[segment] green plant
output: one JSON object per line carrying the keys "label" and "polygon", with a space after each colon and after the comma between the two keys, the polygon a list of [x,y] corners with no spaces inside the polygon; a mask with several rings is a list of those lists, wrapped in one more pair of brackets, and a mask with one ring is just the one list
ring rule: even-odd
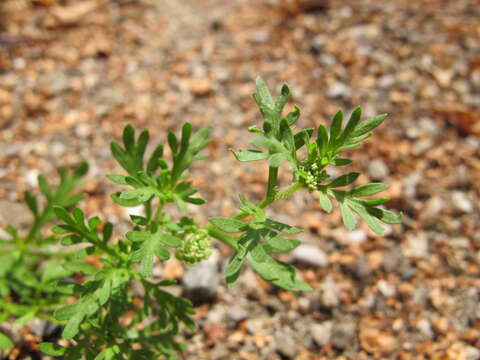
{"label": "green plant", "polygon": [[[55,215],[63,222],[52,229],[64,246],[86,244],[74,259],[67,259],[62,267],[64,277],[57,281],[56,291],[74,298],[75,302],[57,309],[54,314],[55,320],[64,323],[63,338],[73,341],[71,346],[65,347],[45,342],[39,346],[47,354],[68,359],[155,359],[161,357],[173,358],[185,347],[174,340],[182,323],[191,330],[196,326],[190,316],[195,313],[189,300],[174,296],[164,289],[174,282],[170,281],[157,282],[151,279],[156,260],[166,261],[174,251],[176,257],[191,266],[209,257],[211,239],[215,238],[230,246],[234,252],[225,270],[226,284],[231,287],[240,275],[243,264],[247,262],[260,277],[281,288],[293,291],[311,291],[310,286],[298,278],[295,267],[277,259],[276,254],[287,253],[299,245],[300,241],[290,238],[302,230],[266,217],[265,208],[301,189],[318,193],[322,207],[329,213],[333,208],[332,199],[339,203],[345,227],[353,230],[357,221],[354,213],[358,214],[374,232],[383,234],[380,222],[399,223],[402,217],[378,206],[389,200],[385,197],[374,200],[362,198],[382,191],[387,186],[377,183],[362,185],[348,190],[342,189],[357,180],[358,173],[348,173],[331,180],[327,167],[348,165],[351,160],[340,157],[341,151],[360,145],[384,119],[384,114],[360,123],[361,109],[355,109],[346,125],[342,126],[342,112],[336,114],[329,131],[321,124],[313,141],[313,128],[293,132],[300,113],[298,106],[285,116],[281,115],[291,93],[285,84],[277,101],[273,100],[264,82],[258,77],[254,97],[263,117],[263,128],[251,127],[248,131],[256,135],[250,143],[259,149],[233,151],[234,156],[241,162],[264,160],[268,161],[269,173],[265,197],[257,204],[248,201],[245,195],[240,195],[239,212],[234,217],[210,217],[211,224],[202,226],[186,216],[176,220],[168,214],[165,206],[172,203],[184,212],[188,204],[201,205],[205,200],[195,196],[197,190],[193,188],[187,170],[192,163],[206,157],[199,153],[208,146],[211,127],[206,127],[194,132],[190,123],[183,124],[180,138],[170,131],[166,138],[172,154],[170,162],[165,158],[163,145],[158,145],[146,160],[145,155],[149,138],[148,130],[143,130],[137,138],[133,126],[126,126],[123,132],[123,147],[113,141],[111,153],[126,173],[107,175],[112,182],[129,188],[112,195],[113,202],[125,207],[143,205],[144,216],[131,216],[132,229],[118,239],[112,240],[112,224],[95,217],[87,219],[78,207],[69,212],[62,206],[54,206]],[[280,190],[278,182],[279,166],[288,163],[292,174],[291,184]],[[85,256],[95,256],[103,264],[96,268],[85,261]],[[132,291],[132,281],[143,285],[143,295],[135,295]]]}
{"label": "green plant", "polygon": [[[69,173],[65,168],[58,169],[60,180],[58,186],[50,186],[43,175],[38,175],[38,183],[43,200],[39,202],[36,196],[30,191],[24,192],[25,201],[33,217],[33,222],[28,232],[24,235],[11,225],[6,228],[8,239],[1,240],[0,257],[0,323],[7,321],[13,321],[18,324],[25,323],[35,317],[41,318],[51,321],[56,321],[52,316],[53,309],[60,306],[66,299],[55,287],[54,281],[67,275],[62,264],[75,258],[75,253],[58,252],[50,248],[58,241],[52,236],[46,236],[42,229],[56,217],[53,210],[55,206],[70,207],[82,199],[82,195],[74,191],[80,185],[84,176],[88,170],[88,164],[82,163],[73,171]],[[0,332],[0,349],[8,349],[13,345],[10,339]]]}

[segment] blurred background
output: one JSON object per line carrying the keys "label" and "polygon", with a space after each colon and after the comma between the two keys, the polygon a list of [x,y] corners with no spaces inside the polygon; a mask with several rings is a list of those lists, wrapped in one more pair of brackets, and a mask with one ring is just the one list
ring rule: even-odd
{"label": "blurred background", "polygon": [[[167,129],[178,130],[184,120],[196,126],[215,125],[209,160],[195,166],[194,181],[210,204],[190,212],[203,224],[210,215],[233,215],[239,191],[254,199],[262,198],[268,171],[264,164],[238,164],[228,150],[248,147],[247,127],[259,123],[260,116],[251,96],[256,75],[261,75],[276,93],[285,81],[291,86],[293,102],[303,109],[298,127],[314,127],[328,123],[338,108],[350,113],[359,104],[367,117],[386,112],[390,116],[363,148],[352,152],[352,169],[363,172],[358,182],[377,181],[388,183],[389,207],[406,215],[403,224],[390,227],[385,237],[377,237],[363,225],[352,233],[342,229],[339,211],[324,215],[316,198],[305,191],[275,205],[271,216],[306,230],[301,237],[305,244],[291,257],[315,292],[294,294],[271,288],[247,269],[234,289],[226,291],[219,270],[229,251],[219,244],[216,258],[203,268],[208,295],[197,308],[198,334],[185,334],[190,344],[185,359],[480,359],[480,1],[476,0],[276,0],[1,0],[0,5],[0,224],[27,225],[31,220],[23,202],[23,190],[35,188],[38,173],[51,174],[58,165],[72,166],[85,159],[92,166],[85,187],[86,198],[81,207],[90,215],[99,215],[116,223],[119,235],[125,228],[126,213],[108,199],[114,188],[103,176],[118,169],[110,155],[109,144],[127,123],[149,128],[155,141],[164,141]],[[172,259],[161,269],[163,277],[180,280],[179,293],[198,285],[191,271]],[[43,335],[28,324],[16,329],[18,343],[33,349]]]}

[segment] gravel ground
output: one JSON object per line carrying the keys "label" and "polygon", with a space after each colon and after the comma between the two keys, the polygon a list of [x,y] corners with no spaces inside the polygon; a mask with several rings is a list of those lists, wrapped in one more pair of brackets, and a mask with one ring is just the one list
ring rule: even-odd
{"label": "gravel ground", "polygon": [[[352,152],[353,169],[363,172],[359,182],[378,181],[389,183],[390,208],[405,213],[404,223],[392,226],[384,237],[375,236],[363,225],[352,233],[342,229],[339,211],[323,214],[317,200],[305,192],[273,207],[272,217],[304,228],[304,244],[290,258],[301,268],[303,277],[316,289],[310,293],[293,294],[272,288],[247,269],[236,287],[228,291],[218,276],[229,250],[218,244],[217,257],[202,265],[211,280],[205,283],[207,302],[197,307],[198,333],[185,335],[190,345],[184,359],[480,359],[480,2],[475,0],[405,0],[257,1],[184,0],[52,1],[4,0],[0,5],[0,138],[0,225],[11,223],[24,227],[30,220],[22,203],[22,190],[34,188],[38,172],[49,174],[58,165],[72,166],[85,158],[91,166],[82,207],[89,215],[100,214],[122,227],[128,215],[110,202],[108,194],[115,189],[103,176],[117,169],[109,153],[109,141],[118,138],[125,123],[149,128],[155,140],[163,141],[167,129],[178,130],[184,120],[191,121],[195,127],[215,124],[209,162],[195,165],[195,181],[210,206],[190,211],[203,224],[210,215],[232,215],[239,191],[256,200],[262,197],[268,170],[261,165],[237,164],[227,149],[247,146],[246,127],[259,123],[259,115],[251,97],[255,77],[260,74],[277,91],[285,80],[293,90],[293,101],[303,109],[299,127],[311,127],[327,122],[340,107],[348,112],[360,104],[366,116],[388,112],[388,120],[361,151]],[[195,269],[184,269],[177,261],[170,261],[162,268],[164,277],[182,280],[177,292],[192,290]]]}

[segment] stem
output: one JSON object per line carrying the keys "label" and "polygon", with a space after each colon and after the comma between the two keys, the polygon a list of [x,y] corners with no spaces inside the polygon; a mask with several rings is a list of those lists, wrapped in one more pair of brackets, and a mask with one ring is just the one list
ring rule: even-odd
{"label": "stem", "polygon": [[269,167],[269,174],[268,178],[267,191],[265,197],[267,199],[273,199],[275,196],[276,189],[278,177],[278,167]]}
{"label": "stem", "polygon": [[161,199],[159,199],[159,203],[156,210],[154,218],[155,221],[158,222],[163,213],[162,212],[163,208],[165,204],[163,200]]}
{"label": "stem", "polygon": [[148,202],[144,204],[145,215],[146,215],[147,220],[150,220],[151,218],[152,213],[151,200],[148,201]]}
{"label": "stem", "polygon": [[209,225],[205,227],[204,227],[208,232],[210,236],[211,236],[219,240],[234,249],[237,249],[237,238],[231,235],[226,234],[216,229],[217,228],[213,225]]}

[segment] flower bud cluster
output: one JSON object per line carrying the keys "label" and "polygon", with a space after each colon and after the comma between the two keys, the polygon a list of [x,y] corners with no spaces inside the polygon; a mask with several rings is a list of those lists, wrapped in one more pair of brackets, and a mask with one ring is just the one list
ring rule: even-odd
{"label": "flower bud cluster", "polygon": [[302,177],[305,184],[307,188],[311,191],[318,190],[320,183],[328,177],[325,170],[323,170],[323,166],[320,166],[315,162],[304,161],[299,168],[304,175]]}
{"label": "flower bud cluster", "polygon": [[177,249],[176,254],[176,258],[184,262],[189,265],[194,265],[199,262],[206,259],[211,255],[212,251],[210,247],[211,239],[209,234],[207,230],[196,227],[192,227],[184,233],[182,245]]}

